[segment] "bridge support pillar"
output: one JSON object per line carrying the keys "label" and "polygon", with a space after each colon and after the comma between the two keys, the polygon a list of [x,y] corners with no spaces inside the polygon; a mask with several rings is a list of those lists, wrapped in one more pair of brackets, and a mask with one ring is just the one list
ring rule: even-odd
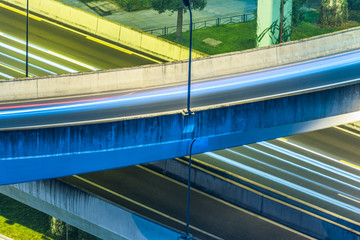
{"label": "bridge support pillar", "polygon": [[[291,27],[292,5],[292,0],[258,0],[257,15],[257,46],[260,47],[268,46],[282,42],[290,41]],[[281,25],[283,26],[281,30]]]}

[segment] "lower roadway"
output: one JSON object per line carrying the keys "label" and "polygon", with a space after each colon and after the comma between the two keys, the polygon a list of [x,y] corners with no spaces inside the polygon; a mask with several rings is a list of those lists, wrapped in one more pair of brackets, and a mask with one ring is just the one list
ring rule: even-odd
{"label": "lower roadway", "polygon": [[[345,220],[358,224],[360,220],[358,213],[360,208],[360,179],[358,178],[360,153],[356,147],[360,144],[359,131],[344,126],[293,136],[283,139],[279,139],[194,156],[195,163],[202,163],[208,166],[228,171],[249,183],[291,198],[315,209],[326,212]],[[151,170],[143,166],[130,167],[63,178],[62,180],[94,194],[107,199],[112,202],[153,220],[181,231],[185,231],[186,207],[186,185]],[[193,188],[191,194],[191,206],[190,231],[196,238],[205,239],[309,239],[309,237],[280,225],[199,190]]]}

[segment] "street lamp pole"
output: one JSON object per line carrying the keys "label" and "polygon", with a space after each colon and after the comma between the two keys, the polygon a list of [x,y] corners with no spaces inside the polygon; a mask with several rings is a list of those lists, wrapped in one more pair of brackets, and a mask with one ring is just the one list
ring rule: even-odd
{"label": "street lamp pole", "polygon": [[29,0],[27,0],[27,4],[26,17],[26,69],[25,73],[27,78],[29,74],[28,73],[28,45],[29,39],[28,34],[29,36],[28,32],[29,28]]}
{"label": "street lamp pole", "polygon": [[[193,145],[196,140],[197,139],[193,139],[190,145],[189,154],[188,178],[187,200],[186,222],[186,234],[181,236],[181,239],[185,239],[189,240],[193,239],[191,234],[189,233],[190,223],[189,225],[190,219],[190,206],[191,174],[191,167],[192,149]],[[188,84],[187,105],[187,115],[191,116],[193,114],[190,109],[191,86],[191,68],[192,40],[192,13],[190,4],[190,0],[183,0],[184,5],[188,8],[190,15],[190,33],[189,54],[189,58],[188,79]]]}
{"label": "street lamp pole", "polygon": [[190,35],[189,52],[189,61],[188,78],[188,86],[187,103],[187,114],[191,115],[192,113],[190,109],[190,105],[191,89],[191,66],[192,42],[192,24],[193,26],[192,17],[192,13],[190,5],[190,0],[183,0],[184,5],[189,8],[188,9],[190,14]]}

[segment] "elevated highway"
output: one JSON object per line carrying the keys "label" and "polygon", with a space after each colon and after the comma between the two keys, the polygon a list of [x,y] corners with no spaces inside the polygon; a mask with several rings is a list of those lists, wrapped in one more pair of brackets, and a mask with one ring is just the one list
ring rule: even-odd
{"label": "elevated highway", "polygon": [[[19,102],[2,104],[0,114],[1,128],[1,169],[6,169],[0,179],[2,184],[56,177],[132,165],[153,160],[161,160],[188,155],[190,141],[196,137],[193,153],[200,153],[310,131],[359,120],[359,53],[355,51],[344,54],[249,74],[241,74],[229,77],[212,77],[211,80],[196,79],[193,88],[192,110],[196,113],[190,116],[183,116],[182,110],[186,104],[186,86],[176,85],[165,87],[151,87],[168,81],[167,76],[171,74],[173,79],[182,78],[176,74],[184,75],[185,63],[176,63],[140,68],[62,76],[51,78],[35,78],[24,81],[5,81],[0,83],[2,87],[10,89],[3,97],[13,101],[13,97],[23,98],[25,93],[29,96],[26,104]],[[299,47],[320,40],[314,39],[302,42],[268,48],[198,60],[194,63],[194,68],[208,76],[217,73],[216,69],[207,68],[217,61],[228,67],[224,61],[233,61],[235,57],[247,59],[256,53],[271,57],[274,52],[279,52],[285,48]],[[86,86],[92,86],[95,91],[105,85],[119,83],[137,77],[141,80],[124,87],[114,87],[118,92],[82,98],[52,99],[44,101],[43,95],[86,90]],[[35,101],[30,99],[34,88],[38,97]],[[135,90],[135,84],[145,85],[144,90]],[[18,169],[19,165],[23,166],[24,172]],[[89,83],[85,86],[80,83],[85,81]],[[142,155],[144,151],[149,152],[147,156]],[[48,85],[50,80],[56,85]],[[28,93],[23,89],[31,89]],[[61,89],[62,84],[67,90]],[[344,32],[344,37],[350,32]],[[276,58],[281,59],[281,53]],[[63,85],[65,80],[69,85]]]}
{"label": "elevated highway", "polygon": [[[4,103],[1,107],[1,170],[1,184],[5,184],[53,177],[130,165],[187,154],[189,145],[193,138],[197,139],[193,152],[201,152],[324,128],[328,126],[359,120],[358,52],[354,51],[343,54],[338,54],[357,48],[357,30],[354,29],[333,35],[270,48],[198,60],[194,64],[199,72],[195,73],[194,79],[196,83],[193,89],[194,100],[192,105],[195,115],[183,116],[181,112],[185,105],[186,87],[182,86],[186,73],[186,62],[119,70],[92,73],[63,75],[55,78],[36,78],[29,80],[4,81],[1,86],[9,90],[1,96]],[[27,188],[33,195],[39,187],[47,181],[15,186],[21,188]],[[239,65],[239,59],[251,59],[255,56],[262,58]],[[313,49],[319,48],[318,52],[300,52],[306,47]],[[124,86],[124,80],[133,79],[140,80]],[[254,72],[259,66],[261,69],[272,68],[265,71]],[[48,84],[56,79],[56,86]],[[145,156],[141,152],[146,150],[150,154]],[[305,62],[298,64],[293,64],[300,60]],[[125,108],[129,104],[133,104],[131,108]],[[341,47],[335,44],[341,41]],[[166,87],[157,87],[165,83]],[[347,198],[347,202],[355,202]],[[209,71],[209,66],[215,67]]]}

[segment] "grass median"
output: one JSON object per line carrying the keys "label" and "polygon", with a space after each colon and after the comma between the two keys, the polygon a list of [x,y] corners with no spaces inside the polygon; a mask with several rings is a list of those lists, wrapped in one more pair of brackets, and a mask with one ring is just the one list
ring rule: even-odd
{"label": "grass median", "polygon": [[[195,30],[193,32],[193,49],[211,55],[239,51],[254,48],[256,47],[256,21],[249,21],[251,22],[239,23],[235,23],[211,27]],[[330,33],[349,28],[358,26],[360,25],[358,21],[360,15],[356,12],[351,12],[350,17],[351,21],[348,21],[344,26],[338,27],[332,27],[322,28],[317,24],[318,12],[309,12],[305,14],[305,20],[298,26],[294,27],[291,38],[293,41],[325,34]],[[188,47],[189,45],[189,32],[185,32],[180,42],[175,41],[175,34],[171,34],[161,37]],[[222,42],[216,46],[211,46],[202,41],[209,38],[216,40]]]}

